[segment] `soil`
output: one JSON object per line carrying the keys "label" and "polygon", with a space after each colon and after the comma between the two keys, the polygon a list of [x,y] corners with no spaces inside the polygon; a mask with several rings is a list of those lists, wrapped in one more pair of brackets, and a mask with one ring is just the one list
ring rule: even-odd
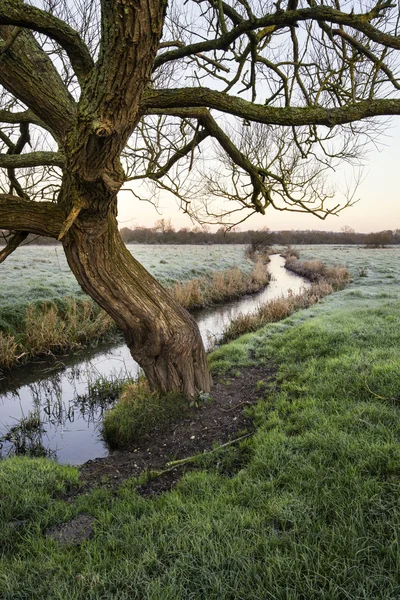
{"label": "soil", "polygon": [[276,368],[270,365],[260,367],[244,367],[237,376],[223,376],[212,388],[212,401],[203,403],[166,431],[155,430],[139,445],[126,450],[114,451],[108,457],[91,460],[80,466],[82,485],[77,493],[82,494],[97,485],[105,485],[117,487],[125,480],[131,477],[137,477],[143,473],[162,472],[158,475],[153,473],[138,490],[143,496],[151,496],[170,489],[180,478],[184,471],[194,467],[190,462],[181,465],[171,466],[167,464],[171,461],[180,460],[209,451],[216,447],[242,436],[253,429],[251,419],[246,415],[245,408],[256,403],[260,393],[257,388],[257,382],[276,377]]}
{"label": "soil", "polygon": [[53,527],[46,532],[48,537],[52,538],[61,545],[71,544],[72,545],[77,545],[92,538],[94,534],[94,530],[92,526],[94,519],[92,516],[83,513],[78,515],[70,521],[60,526]]}
{"label": "soil", "polygon": [[[250,436],[254,429],[251,418],[247,416],[245,408],[255,404],[260,394],[256,383],[275,378],[277,368],[270,366],[244,368],[235,376],[225,376],[215,384],[212,390],[212,401],[203,403],[184,418],[166,431],[154,430],[146,441],[139,446],[111,453],[108,457],[91,460],[81,466],[81,485],[78,490],[69,493],[65,500],[73,502],[75,497],[85,493],[97,486],[107,486],[115,490],[128,478],[137,477],[143,473],[149,474],[145,483],[136,489],[143,497],[151,497],[171,489],[179,480],[185,471],[195,468],[191,461],[171,466],[167,464],[171,461],[181,460],[208,452],[214,448]],[[95,517],[82,513],[67,523],[55,526],[47,531],[47,535],[62,545],[79,545],[94,536],[93,522]]]}

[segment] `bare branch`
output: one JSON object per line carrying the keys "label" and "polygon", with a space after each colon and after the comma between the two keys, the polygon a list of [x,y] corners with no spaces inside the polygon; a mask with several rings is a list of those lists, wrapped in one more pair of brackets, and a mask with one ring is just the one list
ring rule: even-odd
{"label": "bare branch", "polygon": [[337,108],[324,108],[319,106],[295,107],[278,107],[266,106],[254,103],[220,92],[205,88],[185,88],[183,89],[155,90],[147,91],[143,98],[143,107],[148,114],[172,114],[175,108],[204,107],[214,109],[255,122],[288,126],[298,126],[315,124],[331,127],[348,123],[362,119],[387,115],[400,115],[400,99],[379,99],[362,101]]}
{"label": "bare branch", "polygon": [[[258,34],[260,40],[265,34],[266,28],[268,34],[272,33],[284,28],[294,26],[303,21],[324,21],[341,25],[346,25],[366,35],[372,40],[389,48],[400,49],[400,37],[388,34],[371,25],[371,21],[379,16],[373,11],[357,14],[344,12],[325,6],[314,6],[309,8],[285,11],[278,11],[260,18],[255,18],[244,20],[231,30],[217,38],[213,38],[206,41],[192,44],[163,53],[156,58],[154,67],[157,68],[169,61],[174,61],[191,55],[214,50],[226,50],[242,35],[252,31],[260,30]],[[384,8],[391,8],[391,4]]]}
{"label": "bare branch", "polygon": [[14,112],[7,110],[0,110],[0,122],[5,123],[11,124],[28,123],[34,124],[42,127],[46,127],[45,126],[42,121],[30,110]]}
{"label": "bare branch", "polygon": [[0,154],[0,167],[10,169],[46,166],[52,166],[63,167],[65,163],[65,158],[63,154],[59,152],[52,152],[41,151],[37,152],[20,154]]}
{"label": "bare branch", "polygon": [[5,25],[13,25],[30,29],[45,34],[58,43],[65,49],[79,81],[83,83],[90,72],[94,65],[93,60],[86,45],[77,32],[72,29],[68,24],[47,12],[33,6],[19,2],[15,2],[11,0],[2,0],[0,7],[0,24]]}
{"label": "bare branch", "polygon": [[[65,87],[57,70],[44,50],[36,40],[31,32],[27,30],[23,30],[14,41],[7,53],[1,55],[0,66],[0,84],[15,97],[26,105],[45,125],[57,139],[64,137],[66,132],[73,127],[76,110],[75,102]],[[0,25],[0,36],[7,42],[13,30],[11,26]]]}
{"label": "bare branch", "polygon": [[15,231],[22,231],[50,237],[57,238],[61,229],[64,219],[64,212],[56,205],[49,202],[33,202],[19,198],[6,194],[0,194],[0,228]]}
{"label": "bare branch", "polygon": [[9,255],[16,250],[21,243],[26,239],[29,233],[25,231],[19,231],[13,235],[7,243],[5,247],[0,251],[0,263],[4,262]]}

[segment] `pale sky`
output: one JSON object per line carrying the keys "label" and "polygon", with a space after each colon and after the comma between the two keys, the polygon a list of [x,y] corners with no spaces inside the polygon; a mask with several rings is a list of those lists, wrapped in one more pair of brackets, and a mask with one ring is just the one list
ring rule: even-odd
{"label": "pale sky", "polygon": [[[364,160],[363,179],[354,196],[360,199],[358,203],[342,212],[340,216],[332,216],[323,221],[312,215],[281,212],[272,209],[264,215],[254,215],[239,227],[243,230],[267,227],[271,230],[297,229],[301,230],[310,229],[332,231],[338,231],[345,226],[351,227],[358,232],[368,232],[400,228],[400,118],[396,118],[388,129],[379,150],[372,150]],[[121,227],[133,228],[137,226],[151,227],[158,218],[170,219],[176,229],[194,226],[188,217],[180,211],[174,198],[160,198],[159,208],[160,216],[151,204],[137,201],[128,191],[120,193],[118,219]],[[347,167],[348,172],[350,177],[352,170]]]}

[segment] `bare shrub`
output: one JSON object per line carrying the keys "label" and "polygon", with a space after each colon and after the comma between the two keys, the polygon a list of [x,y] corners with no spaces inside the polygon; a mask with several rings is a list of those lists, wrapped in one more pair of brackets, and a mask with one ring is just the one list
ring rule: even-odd
{"label": "bare shrub", "polygon": [[281,254],[281,255],[287,259],[292,258],[297,258],[297,260],[300,256],[300,252],[289,245],[285,249]]}

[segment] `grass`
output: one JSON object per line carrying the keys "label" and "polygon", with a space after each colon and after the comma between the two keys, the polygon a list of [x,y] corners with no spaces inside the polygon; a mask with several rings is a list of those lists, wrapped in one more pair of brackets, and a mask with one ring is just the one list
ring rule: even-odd
{"label": "grass", "polygon": [[299,260],[290,248],[285,264],[286,268],[310,280],[314,283],[308,288],[297,294],[290,293],[285,296],[279,297],[259,306],[257,310],[251,313],[244,314],[240,313],[236,318],[232,319],[222,336],[219,342],[224,343],[231,341],[246,333],[256,331],[267,324],[280,321],[298,310],[310,307],[335,290],[343,289],[350,282],[350,274],[347,268],[339,266],[330,267],[321,262],[316,260],[304,262]]}
{"label": "grass", "polygon": [[55,453],[45,448],[42,440],[45,430],[41,421],[39,411],[36,410],[21,418],[16,424],[9,427],[4,435],[0,436],[0,448],[4,443],[8,443],[12,444],[13,450],[13,454],[18,455],[25,455],[39,457],[50,457]]}
{"label": "grass", "polygon": [[[210,358],[214,374],[272,362],[279,367],[277,380],[259,380],[260,400],[252,413],[258,430],[246,443],[246,462],[235,472],[222,476],[223,452],[203,470],[189,471],[173,491],[147,500],[136,494],[136,480],[127,481],[116,495],[102,488],[68,502],[59,497],[66,488],[77,484],[78,472],[47,460],[11,459],[0,462],[0,597],[5,600],[28,598],[42,599],[239,600],[394,600],[399,598],[400,464],[400,284],[398,255],[392,253],[390,262],[366,253],[351,266],[353,283],[306,309],[243,337],[217,350]],[[94,537],[78,546],[61,546],[45,535],[48,528],[65,522],[81,512],[93,516]],[[356,275],[364,260],[368,267],[368,277]],[[313,249],[306,258],[313,261],[320,249]]]}
{"label": "grass", "polygon": [[89,299],[78,299],[73,297],[55,301],[49,301],[28,305],[17,326],[13,331],[0,331],[0,369],[9,369],[17,363],[37,356],[75,350],[94,340],[99,341],[109,336],[116,331],[115,325],[112,319]]}
{"label": "grass", "polygon": [[[17,363],[43,355],[76,350],[94,341],[98,342],[115,334],[117,329],[111,317],[92,302],[89,298],[72,296],[38,301],[25,306],[19,305],[12,308],[0,305],[0,369],[9,369]],[[194,279],[166,284],[172,294],[179,303],[189,310],[228,300],[241,295],[259,290],[268,283],[270,278],[265,265],[262,261],[251,262],[244,258],[244,248],[240,248],[243,255],[241,263],[242,270],[237,267],[225,270],[209,271],[207,266],[202,269],[206,274]]]}
{"label": "grass", "polygon": [[254,293],[269,283],[270,277],[264,262],[259,260],[254,263],[253,269],[249,272],[243,272],[237,267],[223,271],[213,271],[207,276],[185,282],[174,283],[169,289],[176,301],[189,310],[219,303],[239,297],[245,294]]}
{"label": "grass", "polygon": [[[61,247],[52,246],[48,247],[30,245],[21,247],[1,265],[0,316],[9,309],[13,312],[19,307],[26,307],[28,302],[60,299],[68,296],[85,297],[69,268]],[[186,281],[208,275],[210,271],[231,269],[237,267],[242,271],[248,273],[253,269],[253,262],[245,257],[245,246],[235,245],[190,246],[189,252],[187,247],[170,245],[147,246],[130,244],[127,249],[164,285],[171,285],[180,281]]]}
{"label": "grass", "polygon": [[102,428],[102,435],[110,448],[121,448],[138,442],[147,434],[155,431],[153,429],[164,430],[174,422],[188,412],[190,408],[187,401],[179,394],[173,393],[161,395],[157,392],[150,392],[146,380],[140,379],[125,386],[122,394],[116,406],[107,411],[104,418]]}

